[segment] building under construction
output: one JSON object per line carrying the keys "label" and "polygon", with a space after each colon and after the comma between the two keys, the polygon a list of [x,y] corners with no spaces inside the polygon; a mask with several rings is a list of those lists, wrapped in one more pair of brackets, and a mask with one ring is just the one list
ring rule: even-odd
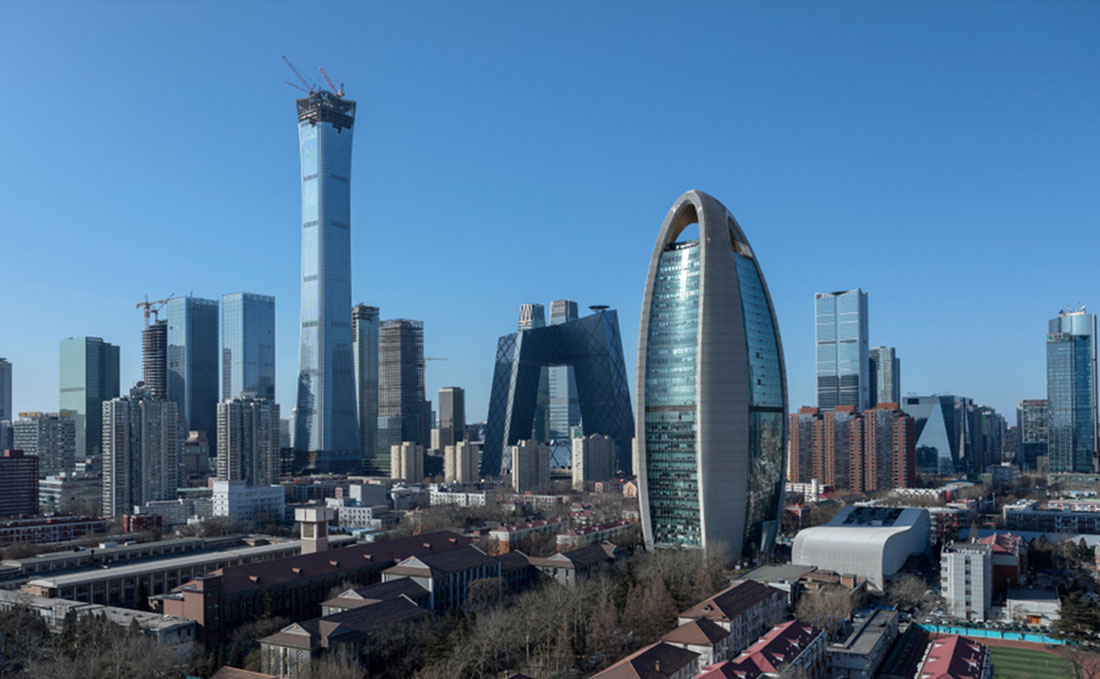
{"label": "building under construction", "polygon": [[163,320],[158,320],[145,327],[142,333],[143,361],[143,377],[145,385],[154,398],[162,399],[166,397],[167,367],[167,322]]}

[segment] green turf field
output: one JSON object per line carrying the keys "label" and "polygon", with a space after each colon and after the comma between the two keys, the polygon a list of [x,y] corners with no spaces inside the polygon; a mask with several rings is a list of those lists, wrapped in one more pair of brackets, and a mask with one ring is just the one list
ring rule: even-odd
{"label": "green turf field", "polygon": [[1065,658],[1050,653],[1022,648],[991,646],[990,650],[992,659],[994,679],[1074,679],[1080,675],[1072,662]]}

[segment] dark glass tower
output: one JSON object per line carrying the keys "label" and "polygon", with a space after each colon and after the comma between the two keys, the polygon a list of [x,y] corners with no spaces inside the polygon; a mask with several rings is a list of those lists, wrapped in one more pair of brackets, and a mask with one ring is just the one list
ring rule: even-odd
{"label": "dark glass tower", "polygon": [[1048,430],[1048,450],[1049,468],[1051,472],[1094,472],[1094,459],[1097,449],[1097,344],[1095,315],[1082,310],[1061,313],[1048,323],[1047,348],[1048,403],[1050,422]]}
{"label": "dark glass tower", "polygon": [[75,439],[75,459],[81,460],[87,457],[100,458],[102,453],[102,414],[103,402],[119,396],[120,382],[119,347],[96,337],[79,337],[62,340],[60,346],[60,368],[59,372],[60,392],[60,409],[74,411],[76,424]]}
{"label": "dark glass tower", "polygon": [[167,399],[176,402],[179,420],[184,431],[203,431],[211,441],[216,437],[216,409],[218,400],[219,304],[214,300],[191,297],[176,297],[167,302]]}
{"label": "dark glass tower", "polygon": [[832,410],[839,406],[854,406],[857,411],[872,407],[874,397],[871,393],[869,376],[868,305],[866,293],[858,288],[851,290],[815,294],[815,358],[818,407],[824,410]]}
{"label": "dark glass tower", "polygon": [[[688,191],[676,201],[664,221],[650,263],[642,309],[638,354],[636,446],[639,470],[642,523],[647,546],[728,547],[734,557],[772,548],[782,503],[787,417],[784,359],[775,314],[758,261],[739,225],[721,202],[699,191]],[[687,226],[698,224],[699,239],[678,241]]]}
{"label": "dark glass tower", "polygon": [[379,363],[379,308],[359,303],[352,311],[354,357],[356,380],[356,388],[360,441],[360,458],[363,471],[371,474],[382,473],[376,459],[379,454],[378,435]]}
{"label": "dark glass tower", "polygon": [[[570,440],[572,427],[581,425],[580,409],[576,386],[575,367],[566,365],[549,368],[549,438],[556,440]],[[550,325],[556,325],[576,320],[579,316],[577,302],[572,300],[556,300],[550,303]]]}
{"label": "dark glass tower", "polygon": [[299,451],[314,453],[319,469],[355,468],[360,464],[351,322],[350,207],[350,184],[352,137],[356,103],[323,89],[297,101],[301,169],[302,221],[302,262],[299,371],[294,442]]}

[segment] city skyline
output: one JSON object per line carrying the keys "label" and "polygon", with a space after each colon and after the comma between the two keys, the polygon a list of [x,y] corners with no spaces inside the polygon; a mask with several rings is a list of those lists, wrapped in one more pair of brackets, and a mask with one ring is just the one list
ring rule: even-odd
{"label": "city skyline", "polygon": [[[563,57],[566,70],[596,56],[595,72],[573,83],[556,75],[560,65],[538,62],[525,69],[498,63],[500,48],[520,49],[521,42],[489,47],[472,58],[492,60],[512,84],[541,80],[550,93],[589,93],[620,65],[602,50],[622,47],[640,65],[623,73],[622,96],[648,106],[650,77],[702,63],[708,77],[727,69],[735,85],[764,87],[762,106],[725,121],[658,107],[620,134],[602,134],[623,110],[604,94],[562,151],[535,139],[555,117],[577,115],[573,107],[523,86],[514,93],[479,75],[458,92],[440,55],[456,45],[442,28],[458,16],[443,9],[427,23],[424,39],[441,43],[408,65],[398,57],[419,47],[379,33],[371,49],[332,48],[320,53],[289,39],[301,26],[281,11],[266,20],[299,63],[331,65],[370,113],[370,133],[352,181],[354,295],[392,316],[425,320],[425,354],[449,358],[428,368],[427,393],[451,384],[466,388],[469,420],[485,419],[491,378],[488,344],[513,317],[516,305],[530,299],[578,299],[619,308],[632,389],[640,278],[636,245],[611,259],[600,253],[623,233],[657,226],[652,218],[684,190],[696,188],[723,196],[754,224],[754,245],[767,262],[787,358],[792,407],[813,403],[813,325],[807,298],[812,291],[860,287],[870,293],[871,341],[895,346],[908,365],[901,394],[959,394],[1009,414],[1018,400],[1042,398],[1046,394],[1044,350],[1033,329],[1069,303],[1096,301],[1086,273],[1071,271],[1040,286],[1007,273],[1091,235],[1079,176],[1098,140],[1069,133],[1094,100],[1070,86],[1076,75],[1096,66],[1095,53],[1081,54],[1072,35],[1034,61],[1010,54],[1013,32],[1028,26],[1039,42],[1052,39],[1049,23],[1029,21],[1028,11],[999,15],[979,42],[1002,58],[998,65],[978,64],[963,38],[982,13],[963,9],[957,26],[936,27],[949,43],[940,59],[962,58],[962,74],[948,78],[904,53],[910,37],[893,46],[868,32],[872,19],[894,26],[901,15],[882,8],[847,28],[834,16],[824,21],[883,49],[881,66],[852,65],[846,51],[829,59],[855,68],[845,83],[870,96],[869,108],[850,125],[837,120],[836,100],[826,98],[821,116],[804,121],[794,91],[770,91],[766,76],[782,70],[764,35],[750,39],[760,59],[744,65],[712,35],[697,50],[651,67],[640,40],[608,35],[608,46]],[[146,193],[107,230],[108,205],[93,193],[104,189],[87,153],[114,170],[131,163],[132,141],[99,148],[88,127],[104,125],[93,103],[120,92],[81,89],[90,111],[47,148],[72,162],[48,170],[49,180],[68,189],[83,215],[72,219],[62,205],[46,205],[37,215],[18,205],[5,206],[6,223],[29,226],[20,261],[0,275],[7,289],[39,288],[36,296],[9,296],[1,354],[13,363],[14,411],[57,411],[57,341],[68,336],[97,336],[121,348],[122,390],[140,379],[141,316],[132,305],[143,296],[189,291],[210,300],[237,289],[257,290],[277,296],[277,400],[287,414],[294,403],[298,238],[293,132],[287,132],[286,110],[295,97],[276,52],[223,51],[198,60],[194,75],[226,99],[260,111],[256,125],[232,128],[235,154],[204,178],[190,171],[228,139],[220,129],[195,136],[176,125],[197,112],[157,83],[148,86],[183,109],[153,122],[151,96],[129,100],[147,137],[164,124],[180,134],[157,151],[170,168],[141,177],[125,175]],[[813,261],[842,253],[847,243],[799,242],[796,236],[843,225],[851,236],[875,241],[874,252],[901,248],[920,265],[904,277],[896,265],[862,259],[858,275]],[[677,152],[663,140],[687,123],[703,126],[720,147],[738,148],[732,170],[708,161],[691,169],[648,171]],[[389,224],[427,223],[426,261],[416,286],[398,286],[402,231]],[[489,212],[467,202],[487,183],[504,181],[505,150],[517,140],[534,144],[506,195]],[[573,143],[596,144],[601,156],[549,196],[538,185],[576,151]],[[420,95],[401,82],[412,75],[454,105],[445,117],[438,106],[399,108],[383,92]],[[415,185],[429,188],[425,206],[388,206],[379,196],[407,196],[415,175],[402,153],[437,167]],[[815,40],[804,17],[786,26],[808,44],[790,54],[788,67],[823,79],[810,57]],[[446,283],[439,263],[461,251],[480,274],[460,288]],[[551,107],[519,128],[514,121],[493,130],[497,113],[472,104],[473,95],[491,98],[509,118],[537,104]],[[613,183],[614,210],[580,194],[579,188],[611,169],[623,174]],[[139,279],[126,270],[132,239],[165,252]],[[79,46],[87,37],[62,27],[39,47],[16,38],[3,48],[38,55],[60,38]],[[1053,104],[1065,104],[1063,128],[1015,134]],[[769,9],[749,8],[715,15],[765,29],[776,18]],[[495,263],[536,252],[545,249],[545,267],[526,267],[522,281]],[[177,197],[198,190],[219,206],[218,219],[202,219]],[[859,142],[841,169],[824,178],[817,172],[845,137]],[[1020,251],[1011,242],[1038,222],[1061,236]],[[918,95],[930,91],[975,108],[973,119],[950,121],[943,117],[955,108]],[[14,193],[43,202],[41,189],[9,168],[4,176]],[[541,211],[517,239],[509,212],[526,202]],[[166,56],[171,37],[153,29],[139,41],[165,41],[166,48],[151,49],[150,67],[174,65]],[[37,80],[75,85],[56,59],[45,58]],[[552,261],[553,243],[535,231],[588,244]],[[68,221],[96,235],[104,259],[85,269],[89,243]],[[550,12],[547,31],[523,37],[541,43],[566,27],[565,16]],[[13,167],[38,166],[29,144],[15,139]],[[72,313],[51,315],[38,300],[72,295]],[[119,7],[83,22],[110,37]],[[233,267],[255,247],[260,225],[279,236],[262,240],[265,257]],[[655,141],[640,155],[629,150],[641,124],[654,130]],[[645,35],[656,35],[662,17],[656,12],[630,18]],[[980,101],[966,98],[971,79],[1004,89]],[[981,165],[972,165],[946,146],[964,137]],[[916,102],[920,110],[892,126],[874,122]],[[25,23],[45,22],[42,10],[22,5],[15,12]],[[472,248],[457,235],[475,229],[494,244]],[[800,160],[798,173],[767,158],[775,150]],[[930,178],[935,152],[959,165]],[[574,219],[578,209],[605,226],[603,235]],[[1017,101],[1020,92],[1045,93],[1045,104]],[[977,247],[999,264],[994,268],[972,261]],[[402,15],[402,9],[357,10],[362,16]],[[464,323],[470,298],[478,298],[476,323]],[[880,73],[893,67],[909,74],[894,83]],[[100,68],[113,56],[92,54],[87,68]],[[966,291],[997,289],[973,305]],[[248,76],[252,90],[235,92],[237,76]],[[157,213],[158,228],[148,232],[143,213]],[[748,128],[763,133],[762,143],[740,138]],[[179,207],[172,214],[151,208],[150,200]],[[462,30],[478,35],[476,22],[458,17]],[[1095,17],[1095,8],[1053,11]],[[646,160],[636,172],[620,156]],[[195,249],[218,233],[218,248]],[[1001,150],[1005,136],[1018,142],[1013,152]],[[446,219],[433,220],[437,206],[448,206]],[[1064,80],[1047,82],[1048,72],[1064,72]],[[874,179],[890,162],[890,180]],[[235,235],[227,226],[256,223]],[[784,204],[793,192],[805,207]],[[953,297],[955,308],[929,302]],[[793,130],[800,144],[781,142]],[[568,35],[582,42],[587,28]],[[228,7],[226,22],[241,15]],[[245,219],[236,203],[250,205]]]}

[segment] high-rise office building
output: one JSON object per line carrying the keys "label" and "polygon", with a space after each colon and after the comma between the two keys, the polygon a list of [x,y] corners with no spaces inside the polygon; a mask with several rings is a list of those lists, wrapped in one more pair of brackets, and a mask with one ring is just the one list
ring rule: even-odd
{"label": "high-rise office building", "polygon": [[18,419],[13,425],[14,448],[23,450],[26,455],[36,456],[38,460],[38,472],[43,476],[54,475],[74,471],[76,451],[76,417],[73,411],[62,411],[57,413],[21,412]]}
{"label": "high-rise office building", "polygon": [[407,441],[392,446],[390,453],[391,468],[390,475],[393,480],[404,480],[414,484],[424,479],[425,450],[422,445]]}
{"label": "high-rise office building", "polygon": [[352,314],[353,346],[358,422],[360,442],[361,471],[371,474],[383,473],[387,469],[379,463],[380,453],[378,442],[379,366],[379,308],[362,304],[353,307]]}
{"label": "high-rise office building", "polygon": [[[723,204],[705,193],[690,190],[679,198],[665,217],[649,266],[642,310],[638,348],[636,444],[639,470],[642,525],[647,546],[683,546],[707,548],[720,543],[727,546],[734,557],[772,548],[782,505],[785,453],[787,392],[779,328],[759,263],[741,228]],[[677,240],[692,223],[698,226],[698,239]]]}
{"label": "high-rise office building", "polygon": [[1017,401],[1017,461],[1022,470],[1033,471],[1037,468],[1038,457],[1047,455],[1049,416],[1048,403],[1046,399],[1030,399]]}
{"label": "high-rise office building", "polygon": [[[380,447],[387,453],[396,445],[408,441],[422,446],[430,443],[430,434],[425,429],[425,392],[423,338],[423,322],[404,319],[383,321],[379,330],[379,427],[378,435]],[[379,470],[389,470],[388,461],[380,456],[378,462]]]}
{"label": "high-rise office building", "polygon": [[[631,474],[630,442],[634,428],[624,357],[616,312],[601,306],[596,313],[573,321],[521,331],[500,337],[498,341],[481,466],[482,476],[497,476],[511,467],[507,449],[521,440],[537,441],[535,421],[540,410],[539,397],[544,366],[571,365],[575,368],[579,404],[585,427],[594,433],[609,434],[616,442],[618,459],[616,467]],[[568,466],[569,446],[562,446]]]}
{"label": "high-rise office building", "polygon": [[616,466],[615,443],[611,437],[598,434],[591,434],[583,437],[573,438],[572,443],[572,485],[575,490],[584,490],[586,482],[606,481],[614,477]]}
{"label": "high-rise office building", "polygon": [[900,360],[896,356],[895,347],[879,346],[869,349],[869,376],[871,405],[879,403],[900,403],[901,398],[900,385]]}
{"label": "high-rise office building", "polygon": [[1004,459],[1003,442],[1007,425],[1004,418],[989,406],[970,404],[967,410],[968,423],[967,462],[971,472],[978,474],[986,471],[990,465],[1000,464]]}
{"label": "high-rise office building", "polygon": [[0,421],[14,421],[15,417],[12,407],[12,363],[5,358],[0,357]]}
{"label": "high-rise office building", "polygon": [[[536,401],[531,436],[532,440],[545,442],[549,440],[551,433],[549,429],[550,405],[550,375],[548,366],[541,366],[539,370],[539,378],[536,395]],[[521,332],[546,328],[545,311],[543,304],[531,303],[526,303],[521,305],[517,331]]]}
{"label": "high-rise office building", "polygon": [[465,440],[465,426],[466,422],[465,407],[465,391],[459,387],[443,387],[439,393],[439,448],[443,449]]}
{"label": "high-rise office building", "polygon": [[817,406],[823,410],[831,410],[840,405],[849,405],[861,410],[871,406],[872,398],[869,379],[868,316],[867,294],[858,288],[852,290],[815,294],[815,326]]}
{"label": "high-rise office building", "polygon": [[[575,369],[572,365],[549,367],[549,437],[554,440],[567,440],[571,437],[573,428],[581,424],[580,407],[577,391]],[[579,319],[577,301],[563,299],[551,301],[549,325],[558,325]]]}
{"label": "high-rise office building", "polygon": [[0,517],[24,515],[32,516],[39,513],[39,458],[27,454],[17,449],[1,449],[0,454]]}
{"label": "high-rise office building", "polygon": [[965,470],[967,463],[967,412],[972,403],[967,398],[949,395],[934,395],[930,396],[904,397],[900,405],[914,420],[914,432],[917,440],[915,451],[917,471],[927,475],[948,475]]}
{"label": "high-rise office building", "polygon": [[1094,461],[1097,450],[1097,343],[1095,315],[1081,309],[1074,311],[1065,311],[1049,321],[1047,339],[1047,382],[1050,423],[1048,430],[1048,448],[1049,470],[1053,472],[1094,472]]}
{"label": "high-rise office building", "polygon": [[0,420],[0,451],[14,448],[14,428],[12,422],[5,420]]}
{"label": "high-rise office building", "polygon": [[218,405],[217,479],[225,481],[243,481],[249,486],[265,486],[277,483],[280,477],[279,406],[274,401],[246,396],[222,401]]}
{"label": "high-rise office building", "polygon": [[324,468],[357,468],[361,465],[351,324],[350,183],[353,128],[356,104],[337,93],[321,90],[297,101],[301,168],[302,222],[302,266],[299,367],[295,444],[297,451],[318,452]]}
{"label": "high-rise office building", "polygon": [[479,479],[477,462],[478,452],[476,444],[465,441],[460,441],[444,448],[444,477],[446,482],[467,483],[476,483]]}
{"label": "high-rise office building", "polygon": [[112,517],[131,512],[134,506],[155,500],[176,500],[178,483],[180,430],[177,420],[177,405],[175,401],[156,399],[147,391],[141,388],[134,388],[129,395],[104,402],[103,511],[105,516]]}
{"label": "high-rise office building", "polygon": [[529,440],[521,440],[511,447],[511,477],[513,490],[518,493],[530,490],[548,488],[550,483],[550,449],[545,443]]}
{"label": "high-rise office building", "polygon": [[77,337],[61,340],[59,355],[60,359],[59,374],[60,391],[59,400],[60,410],[73,411],[75,422],[75,457],[80,460],[89,457],[100,458],[102,450],[102,402],[118,397],[120,392],[119,348],[96,337]]}
{"label": "high-rise office building", "polygon": [[233,399],[245,394],[253,394],[261,399],[275,400],[275,297],[242,292],[223,295],[221,307],[222,381],[222,400]]}
{"label": "high-rise office building", "polygon": [[145,327],[142,334],[143,356],[143,380],[145,386],[155,398],[166,398],[167,394],[167,320],[158,320]]}
{"label": "high-rise office building", "polygon": [[219,306],[217,301],[193,297],[177,297],[169,300],[166,306],[167,316],[167,375],[166,398],[176,404],[181,430],[185,432],[194,430],[204,432],[213,440],[216,430],[216,411],[219,390],[218,347]]}

